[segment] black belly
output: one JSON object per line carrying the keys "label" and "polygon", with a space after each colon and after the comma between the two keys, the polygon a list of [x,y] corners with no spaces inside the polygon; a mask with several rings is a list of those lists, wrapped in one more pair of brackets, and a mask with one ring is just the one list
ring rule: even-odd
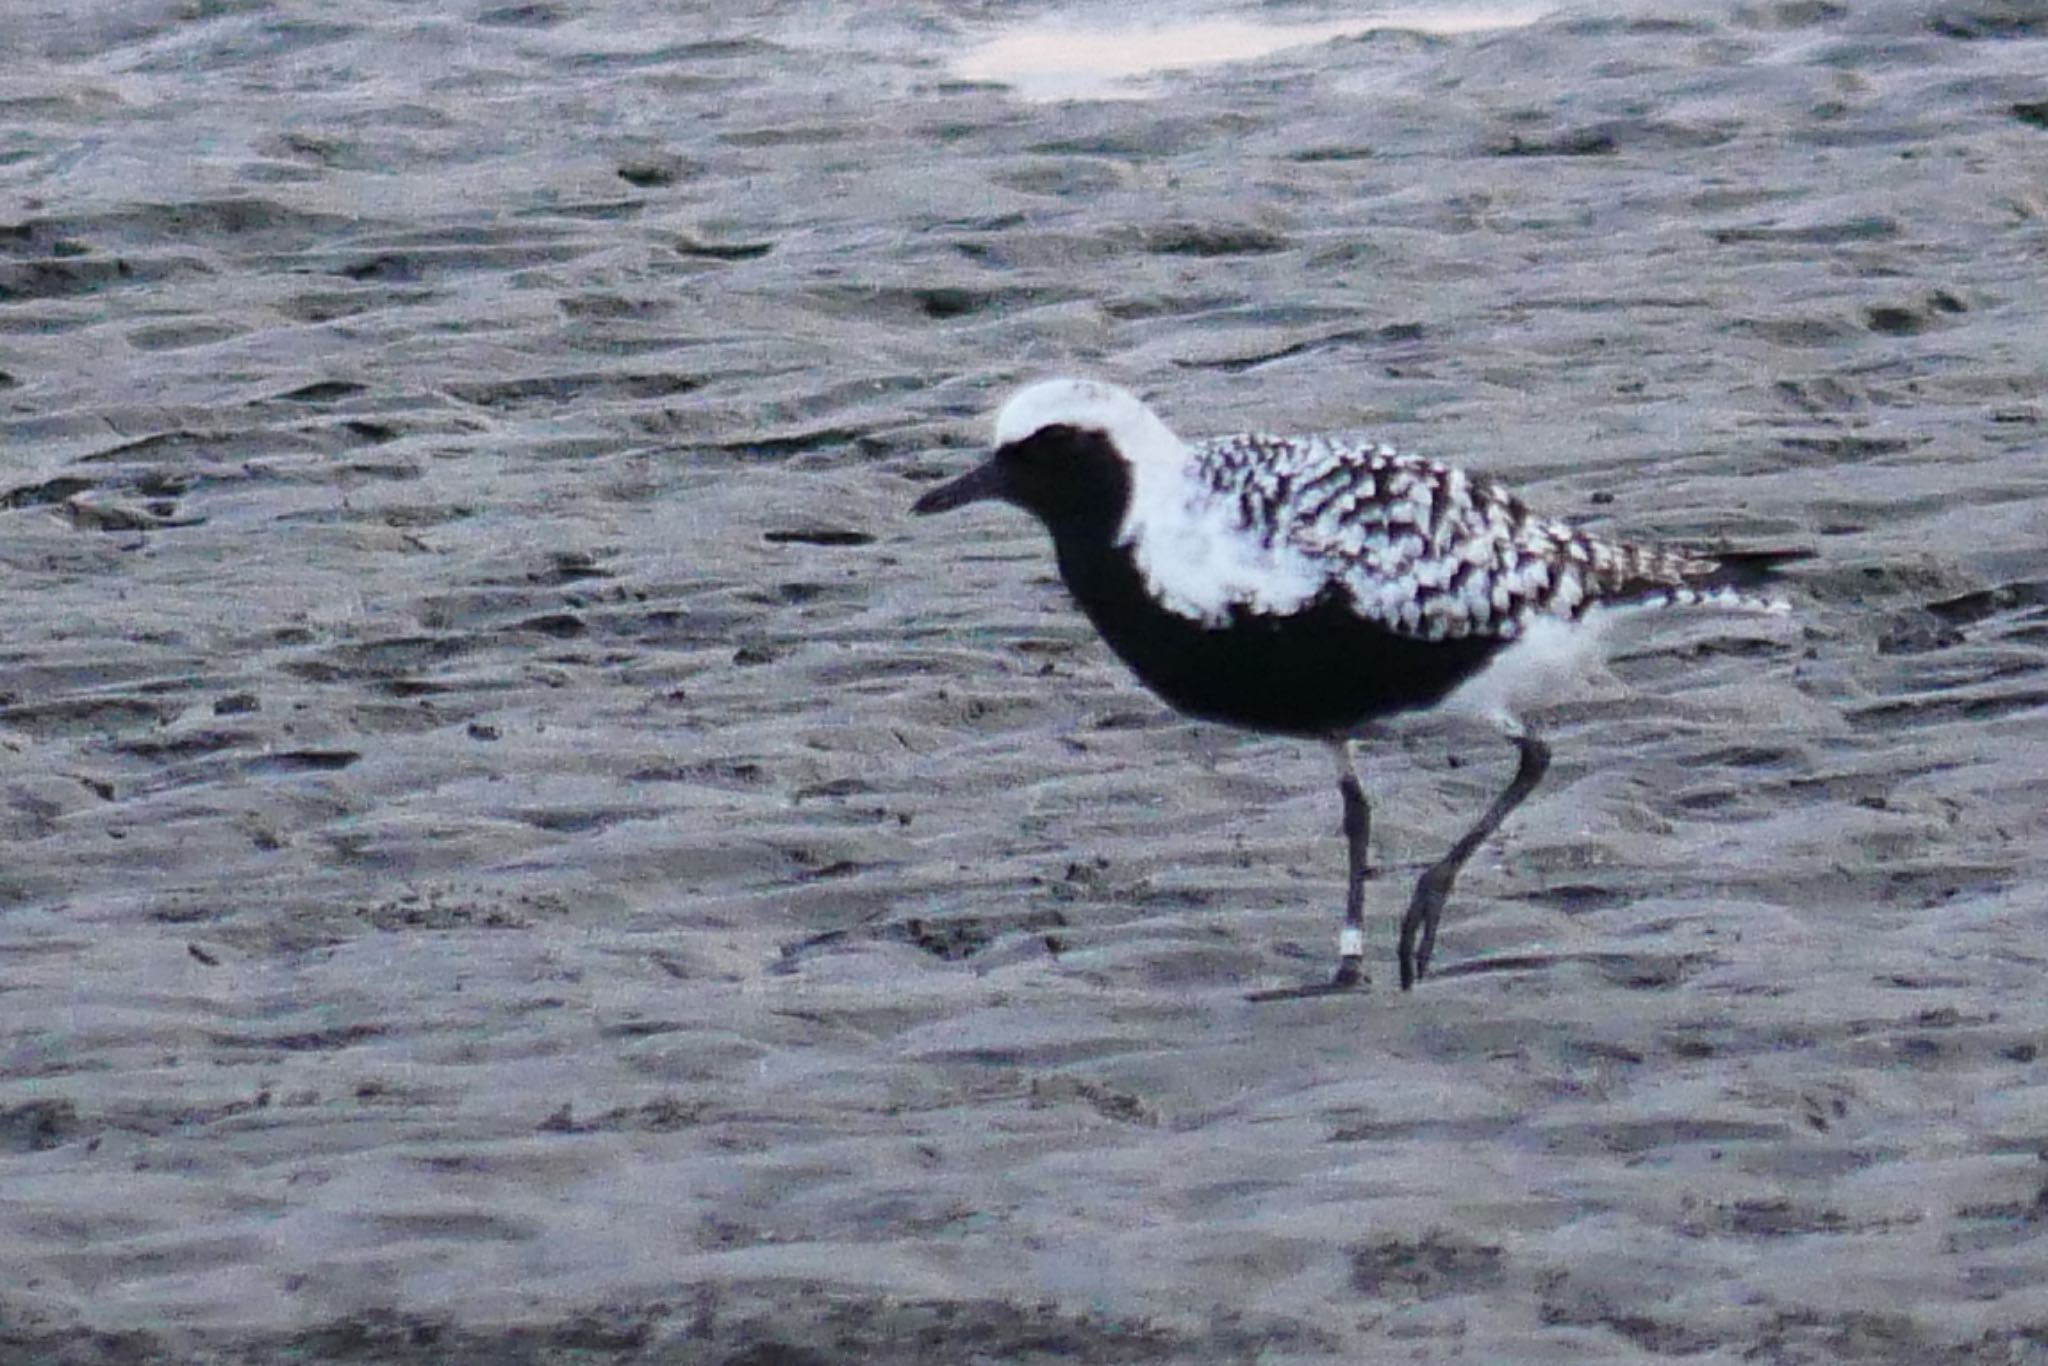
{"label": "black belly", "polygon": [[1235,609],[1229,624],[1213,627],[1166,610],[1147,591],[1127,549],[1058,546],[1062,578],[1105,640],[1145,685],[1182,713],[1245,728],[1309,737],[1337,736],[1383,716],[1433,705],[1479,669],[1504,642],[1490,637],[1428,642],[1397,634],[1356,616],[1348,595],[1334,586],[1292,615],[1272,616]]}

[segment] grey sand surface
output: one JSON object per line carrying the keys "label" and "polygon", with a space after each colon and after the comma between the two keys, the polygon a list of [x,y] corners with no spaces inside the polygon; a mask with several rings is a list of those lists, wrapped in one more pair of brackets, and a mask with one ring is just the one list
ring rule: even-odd
{"label": "grey sand surface", "polygon": [[[2048,255],[2048,10],[2029,4],[1798,3],[1565,10],[1528,28],[1451,38],[1382,31],[1157,80],[1152,99],[1037,105],[945,63],[1038,10],[770,5],[713,19],[673,4],[125,3],[9,6],[0,18],[0,562],[0,1359],[30,1361],[1228,1361],[2048,1361],[2043,780],[2048,771],[2044,268]],[[1547,510],[1638,535],[1814,545],[1789,627],[1696,616],[1625,645],[1609,685],[1547,715],[1552,777],[1466,873],[1423,990],[1388,989],[1399,894],[1504,781],[1512,755],[1495,738],[1411,727],[1366,750],[1384,876],[1370,993],[1260,1008],[1242,994],[1324,971],[1343,872],[1324,754],[1180,722],[1125,679],[1059,592],[1036,528],[996,509],[913,525],[911,499],[976,456],[989,412],[1018,381],[1075,370],[1134,384],[1189,434],[1243,427],[1359,430],[1510,479]]]}

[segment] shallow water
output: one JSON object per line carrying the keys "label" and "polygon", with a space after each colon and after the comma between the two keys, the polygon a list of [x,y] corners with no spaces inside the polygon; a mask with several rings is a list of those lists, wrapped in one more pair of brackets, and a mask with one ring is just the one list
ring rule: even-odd
{"label": "shallow water", "polygon": [[1122,9],[1117,20],[1036,22],[1004,32],[954,56],[951,69],[964,80],[1000,84],[1016,97],[1036,101],[1091,100],[1154,97],[1164,92],[1160,85],[1143,78],[1225,64],[1256,61],[1285,51],[1355,37],[1379,30],[1441,36],[1474,34],[1533,23],[1547,11],[1537,6],[1457,5],[1384,9],[1313,23],[1284,23],[1265,18],[1157,16],[1152,22],[1133,24]]}

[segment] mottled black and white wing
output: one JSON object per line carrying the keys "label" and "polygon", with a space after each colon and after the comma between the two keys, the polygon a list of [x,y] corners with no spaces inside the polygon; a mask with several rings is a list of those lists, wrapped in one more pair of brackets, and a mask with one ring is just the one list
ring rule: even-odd
{"label": "mottled black and white wing", "polygon": [[1665,549],[1607,541],[1531,511],[1520,498],[1489,479],[1381,446],[1315,436],[1284,438],[1244,434],[1205,442],[1194,449],[1196,478],[1278,562],[1305,567],[1327,584],[1344,589],[1358,614],[1407,637],[1428,640],[1518,636],[1534,617],[1577,618],[1589,605],[1708,600],[1715,561]]}

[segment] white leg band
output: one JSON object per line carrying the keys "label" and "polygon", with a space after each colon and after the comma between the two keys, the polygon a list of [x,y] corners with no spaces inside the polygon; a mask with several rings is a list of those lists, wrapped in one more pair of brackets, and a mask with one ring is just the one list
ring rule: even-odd
{"label": "white leg band", "polygon": [[1339,942],[1340,958],[1361,958],[1364,953],[1364,935],[1360,928],[1347,926],[1340,931]]}

